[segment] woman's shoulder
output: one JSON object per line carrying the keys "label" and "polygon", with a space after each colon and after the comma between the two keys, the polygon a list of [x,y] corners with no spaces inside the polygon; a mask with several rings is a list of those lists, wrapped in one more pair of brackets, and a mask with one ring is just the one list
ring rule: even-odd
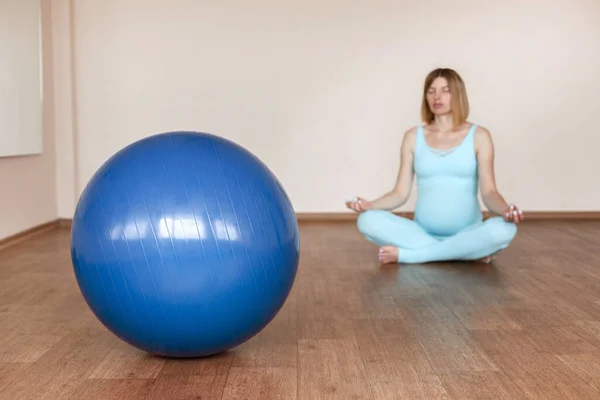
{"label": "woman's shoulder", "polygon": [[416,125],[409,128],[404,132],[403,136],[403,140],[402,140],[404,144],[414,145],[416,141],[417,135],[419,131],[422,127],[420,125]]}
{"label": "woman's shoulder", "polygon": [[474,124],[475,130],[473,135],[473,139],[474,145],[477,151],[484,149],[493,149],[493,142],[492,135],[490,131],[487,127],[478,124]]}
{"label": "woman's shoulder", "polygon": [[492,135],[491,134],[490,130],[485,126],[480,124],[474,123],[472,123],[472,127],[474,127],[474,136],[476,140],[490,140]]}
{"label": "woman's shoulder", "polygon": [[419,130],[423,128],[422,125],[414,125],[406,130],[403,135],[406,138],[415,138]]}
{"label": "woman's shoulder", "polygon": [[403,133],[401,143],[401,148],[402,152],[408,151],[412,151],[415,147],[417,135],[419,128],[418,124],[409,128]]}

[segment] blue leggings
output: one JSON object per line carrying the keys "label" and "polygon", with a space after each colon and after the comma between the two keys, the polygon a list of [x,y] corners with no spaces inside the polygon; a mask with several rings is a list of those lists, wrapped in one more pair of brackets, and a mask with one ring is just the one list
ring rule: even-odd
{"label": "blue leggings", "polygon": [[517,232],[516,224],[506,221],[501,217],[493,217],[475,224],[451,236],[441,238],[430,234],[414,221],[383,210],[368,210],[358,215],[358,229],[367,240],[380,246],[396,246],[399,250],[398,263],[420,263],[444,261],[475,260],[490,256],[506,248],[511,243]]}

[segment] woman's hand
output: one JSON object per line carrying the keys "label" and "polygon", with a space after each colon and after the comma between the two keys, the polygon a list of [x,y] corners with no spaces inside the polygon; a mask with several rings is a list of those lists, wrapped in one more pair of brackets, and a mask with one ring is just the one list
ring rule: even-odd
{"label": "woman's hand", "polygon": [[503,215],[505,221],[510,222],[518,223],[524,219],[524,216],[522,210],[521,210],[516,206],[510,203],[509,208],[509,209],[504,212]]}
{"label": "woman's hand", "polygon": [[372,209],[373,207],[372,203],[364,199],[359,197],[355,197],[352,201],[347,201],[346,204],[347,208],[359,213],[368,210]]}

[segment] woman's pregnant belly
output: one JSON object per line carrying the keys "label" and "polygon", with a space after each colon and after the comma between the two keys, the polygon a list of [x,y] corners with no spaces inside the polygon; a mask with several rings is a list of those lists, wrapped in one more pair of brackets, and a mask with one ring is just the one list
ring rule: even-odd
{"label": "woman's pregnant belly", "polygon": [[418,185],[418,196],[415,211],[415,221],[431,234],[440,237],[445,237],[453,235],[466,228],[482,220],[482,214],[477,195],[477,186],[470,182],[458,181],[436,181]]}

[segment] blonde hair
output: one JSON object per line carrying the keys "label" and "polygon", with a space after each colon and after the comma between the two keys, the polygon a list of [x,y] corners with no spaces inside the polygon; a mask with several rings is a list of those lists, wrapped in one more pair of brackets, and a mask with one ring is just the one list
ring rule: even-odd
{"label": "blonde hair", "polygon": [[431,123],[434,119],[434,115],[429,106],[427,99],[427,91],[437,77],[442,77],[447,81],[451,95],[451,111],[453,119],[453,124],[455,128],[459,126],[467,120],[469,113],[469,103],[464,82],[459,74],[454,70],[447,68],[437,68],[429,73],[425,78],[421,110],[421,116],[424,123]]}

